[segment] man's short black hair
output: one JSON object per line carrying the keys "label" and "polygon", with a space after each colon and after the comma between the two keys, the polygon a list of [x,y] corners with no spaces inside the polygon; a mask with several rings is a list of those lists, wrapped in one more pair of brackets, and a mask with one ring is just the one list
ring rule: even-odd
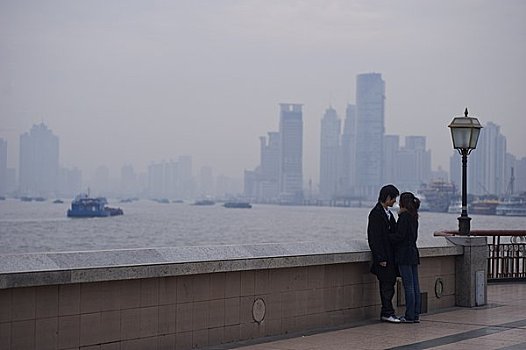
{"label": "man's short black hair", "polygon": [[379,194],[378,201],[380,202],[384,202],[386,201],[388,196],[392,199],[396,198],[400,193],[398,189],[394,186],[394,185],[390,184],[382,187]]}

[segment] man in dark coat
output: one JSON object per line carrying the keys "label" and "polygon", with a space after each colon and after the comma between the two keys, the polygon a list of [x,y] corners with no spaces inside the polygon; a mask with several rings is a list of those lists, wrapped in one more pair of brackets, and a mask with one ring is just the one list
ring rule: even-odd
{"label": "man in dark coat", "polygon": [[370,211],[367,230],[369,246],[372,254],[372,261],[371,272],[376,275],[379,282],[379,288],[382,307],[380,316],[382,321],[397,323],[401,322],[395,315],[392,300],[395,291],[394,287],[398,273],[395,263],[394,250],[389,238],[389,234],[396,232],[396,221],[393,215],[388,209],[396,203],[396,199],[399,195],[399,190],[393,185],[387,185],[381,188],[376,206]]}

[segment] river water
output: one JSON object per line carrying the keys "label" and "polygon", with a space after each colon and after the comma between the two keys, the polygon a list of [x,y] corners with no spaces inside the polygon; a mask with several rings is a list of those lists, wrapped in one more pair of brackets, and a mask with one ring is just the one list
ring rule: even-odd
{"label": "river water", "polygon": [[[120,207],[125,211],[123,216],[103,218],[71,219],[65,216],[70,203],[56,204],[49,202],[23,202],[12,198],[0,202],[0,254],[36,252],[97,250],[181,246],[246,244],[290,242],[312,242],[366,240],[367,215],[371,208],[352,208],[296,206],[254,205],[252,209],[227,209],[218,204],[211,206],[194,206],[187,203],[175,203],[165,204],[144,200],[128,203],[109,203],[113,207]],[[458,228],[457,214],[422,212],[420,216],[419,246],[444,246],[444,238],[433,237],[433,232],[441,230],[454,230]],[[509,217],[470,215],[472,219],[472,229],[526,229],[526,217]]]}

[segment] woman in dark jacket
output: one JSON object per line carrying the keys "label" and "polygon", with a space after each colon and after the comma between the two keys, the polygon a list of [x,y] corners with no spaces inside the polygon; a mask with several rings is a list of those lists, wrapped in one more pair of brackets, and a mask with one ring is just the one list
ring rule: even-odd
{"label": "woman in dark jacket", "polygon": [[400,317],[400,322],[410,323],[419,322],[419,316],[421,308],[421,300],[418,274],[419,252],[416,244],[418,236],[418,210],[420,206],[420,200],[414,196],[414,194],[409,192],[405,192],[400,195],[399,204],[400,208],[397,225],[396,233],[391,234],[390,238],[394,245],[395,257],[403,283],[406,306],[405,316]]}

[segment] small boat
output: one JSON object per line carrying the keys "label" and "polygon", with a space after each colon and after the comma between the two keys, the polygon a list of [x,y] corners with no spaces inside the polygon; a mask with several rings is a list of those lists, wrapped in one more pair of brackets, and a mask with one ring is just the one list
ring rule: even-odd
{"label": "small boat", "polygon": [[56,199],[52,202],[55,204],[60,204],[64,203],[64,201],[60,199]]}
{"label": "small boat", "polygon": [[25,202],[29,202],[33,200],[33,198],[29,196],[23,196],[19,198],[21,199],[20,200]]}
{"label": "small boat", "polygon": [[202,206],[206,206],[215,205],[215,202],[213,200],[205,199],[203,200],[198,200],[194,202],[194,205]]}
{"label": "small boat", "polygon": [[123,210],[119,208],[111,208],[106,206],[107,202],[106,198],[102,197],[92,198],[85,194],[79,194],[74,199],[71,204],[71,209],[68,209],[67,213],[67,217],[78,218],[103,217],[114,216],[119,215],[123,215]]}
{"label": "small boat", "polygon": [[224,205],[225,208],[252,208],[252,206],[250,203],[246,202],[226,202]]}

